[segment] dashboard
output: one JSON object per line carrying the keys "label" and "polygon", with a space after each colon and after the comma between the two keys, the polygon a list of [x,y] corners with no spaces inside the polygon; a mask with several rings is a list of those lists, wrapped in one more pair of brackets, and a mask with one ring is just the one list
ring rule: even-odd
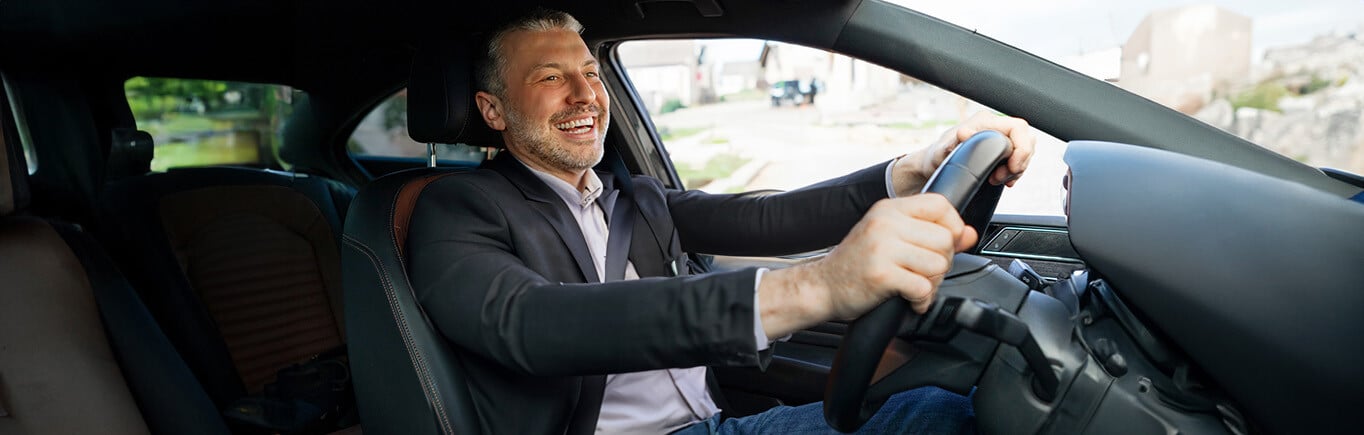
{"label": "dashboard", "polygon": [[1030,265],[1047,283],[1070,276],[1074,271],[1085,269],[1085,264],[1072,246],[1064,216],[1005,215],[996,215],[986,230],[977,248],[979,255],[1006,270],[1015,259]]}

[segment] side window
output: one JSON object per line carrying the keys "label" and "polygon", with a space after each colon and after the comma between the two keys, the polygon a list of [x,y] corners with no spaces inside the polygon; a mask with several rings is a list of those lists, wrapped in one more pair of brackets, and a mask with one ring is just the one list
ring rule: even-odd
{"label": "side window", "polygon": [[[354,157],[361,160],[385,159],[424,160],[429,157],[428,145],[414,141],[409,135],[407,127],[407,90],[403,89],[386,99],[371,110],[356,127],[347,143],[347,150]],[[435,151],[438,163],[443,166],[476,166],[486,158],[488,152],[485,148],[459,144],[436,144]]]}
{"label": "side window", "polygon": [[[797,45],[769,41],[702,39],[690,40],[633,41],[620,44],[616,54],[645,106],[685,188],[721,193],[768,189],[789,190],[850,172],[928,146],[947,129],[979,111],[991,111],[987,107],[892,70],[841,55]],[[1004,214],[1063,215],[1060,185],[1066,168],[1061,159],[1065,143],[1037,130],[1037,153],[1025,177],[1005,193],[997,210]]]}
{"label": "side window", "polygon": [[177,167],[224,165],[241,165],[272,168],[282,166],[278,156],[283,121],[292,113],[293,101],[302,93],[286,86],[223,81],[167,78],[134,77],[125,82],[125,94],[139,129],[152,134],[155,145],[152,171],[162,171]]}

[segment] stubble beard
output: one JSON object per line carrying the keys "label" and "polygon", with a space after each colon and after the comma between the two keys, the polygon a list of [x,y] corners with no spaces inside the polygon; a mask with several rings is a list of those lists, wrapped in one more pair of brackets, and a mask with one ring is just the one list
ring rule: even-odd
{"label": "stubble beard", "polygon": [[[591,168],[601,161],[603,156],[604,132],[607,126],[604,117],[594,128],[598,133],[593,145],[589,150],[581,151],[569,148],[581,145],[566,145],[560,142],[549,129],[530,121],[511,105],[504,105],[508,134],[513,141],[525,148],[527,152],[551,166],[561,170],[583,170]],[[560,119],[584,112],[571,110],[554,115],[551,119]]]}

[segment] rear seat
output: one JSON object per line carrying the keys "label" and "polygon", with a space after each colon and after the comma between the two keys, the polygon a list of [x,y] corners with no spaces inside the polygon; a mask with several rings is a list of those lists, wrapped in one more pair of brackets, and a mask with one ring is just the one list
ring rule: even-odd
{"label": "rear seat", "polygon": [[[142,293],[150,309],[219,409],[226,409],[245,396],[261,394],[279,370],[326,353],[343,354],[344,335],[338,247],[342,218],[355,190],[340,183],[319,177],[248,168],[204,167],[125,177],[108,183],[100,200],[102,239],[118,257],[128,277]],[[151,154],[138,152],[128,143],[116,144],[109,160],[133,167],[110,168],[109,174],[145,174]]]}
{"label": "rear seat", "polygon": [[20,148],[6,137],[3,122],[12,118],[0,109],[0,283],[0,362],[0,433],[10,435],[65,433],[136,434],[150,433],[199,434],[224,434],[229,433],[216,409],[141,302],[94,240],[77,226],[24,215],[28,200],[26,168]]}

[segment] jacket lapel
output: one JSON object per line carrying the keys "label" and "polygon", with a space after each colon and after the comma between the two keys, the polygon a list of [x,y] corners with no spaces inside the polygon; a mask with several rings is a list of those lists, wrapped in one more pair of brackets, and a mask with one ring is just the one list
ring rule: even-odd
{"label": "jacket lapel", "polygon": [[495,159],[487,163],[485,167],[501,174],[522,192],[531,207],[544,217],[554,228],[572,255],[586,283],[601,282],[597,274],[582,232],[561,198],[539,179],[507,152],[502,152]]}

